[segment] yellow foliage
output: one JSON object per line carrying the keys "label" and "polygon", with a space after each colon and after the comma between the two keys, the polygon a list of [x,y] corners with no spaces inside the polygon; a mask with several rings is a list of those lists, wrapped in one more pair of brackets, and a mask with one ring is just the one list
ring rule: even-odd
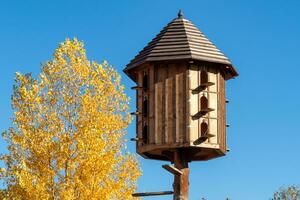
{"label": "yellow foliage", "polygon": [[16,72],[16,81],[12,98],[12,104],[14,111],[13,127],[2,134],[8,144],[9,153],[1,158],[7,166],[0,170],[0,178],[7,184],[7,189],[1,193],[2,198],[10,199],[39,200],[44,199],[79,200],[107,200],[132,199],[131,194],[136,190],[136,181],[140,174],[138,162],[135,157],[126,152],[124,135],[125,129],[131,121],[128,104],[129,100],[124,93],[124,88],[120,83],[120,75],[106,61],[101,64],[88,61],[86,55],[83,43],[75,39],[71,40],[68,39],[56,49],[53,59],[44,65],[38,79],[34,79],[30,74],[23,75]]}

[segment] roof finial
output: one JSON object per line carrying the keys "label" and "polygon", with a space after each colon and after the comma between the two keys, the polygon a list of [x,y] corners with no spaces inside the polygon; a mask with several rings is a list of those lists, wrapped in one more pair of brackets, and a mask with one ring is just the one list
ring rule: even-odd
{"label": "roof finial", "polygon": [[183,14],[181,10],[181,8],[178,13],[178,18],[182,19],[183,18]]}

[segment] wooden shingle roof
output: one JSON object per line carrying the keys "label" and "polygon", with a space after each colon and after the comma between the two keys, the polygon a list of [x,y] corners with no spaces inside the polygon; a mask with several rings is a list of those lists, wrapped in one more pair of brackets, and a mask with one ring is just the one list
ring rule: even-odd
{"label": "wooden shingle roof", "polygon": [[190,60],[197,60],[223,64],[223,65],[228,73],[228,79],[238,75],[231,62],[210,40],[192,23],[189,20],[185,19],[180,11],[178,14],[178,17],[173,20],[168,24],[163,29],[141,52],[133,59],[130,62],[124,70],[128,75],[128,71],[146,62],[160,61],[181,60],[187,59]]}

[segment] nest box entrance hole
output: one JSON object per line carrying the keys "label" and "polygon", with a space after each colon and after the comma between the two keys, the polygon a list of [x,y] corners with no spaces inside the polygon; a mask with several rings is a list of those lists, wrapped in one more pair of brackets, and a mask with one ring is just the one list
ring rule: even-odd
{"label": "nest box entrance hole", "polygon": [[147,115],[148,109],[148,101],[146,97],[144,95],[144,98],[142,108],[142,112],[144,117],[148,116]]}
{"label": "nest box entrance hole", "polygon": [[202,122],[201,125],[201,136],[206,136],[208,133],[208,124],[206,122]]}
{"label": "nest box entrance hole", "polygon": [[142,81],[142,86],[144,90],[147,90],[148,86],[148,75],[144,70],[144,73]]}
{"label": "nest box entrance hole", "polygon": [[208,109],[208,99],[204,96],[203,95],[200,99],[201,110],[203,111]]}

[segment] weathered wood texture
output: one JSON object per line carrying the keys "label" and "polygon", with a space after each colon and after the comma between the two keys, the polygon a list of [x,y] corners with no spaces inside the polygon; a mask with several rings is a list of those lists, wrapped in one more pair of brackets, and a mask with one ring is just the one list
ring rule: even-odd
{"label": "weathered wood texture", "polygon": [[154,144],[155,142],[154,134],[151,134],[155,132],[155,125],[154,116],[155,108],[154,104],[155,100],[155,96],[154,91],[155,93],[154,82],[154,67],[155,66],[151,65],[149,67],[149,142],[150,144]]}
{"label": "weathered wood texture", "polygon": [[[142,128],[145,123],[148,125],[148,138],[147,143],[143,143],[143,140],[139,141],[138,152],[145,152],[146,157],[157,159],[164,156],[162,152],[182,147],[196,147],[200,149],[192,149],[193,155],[190,156],[191,160],[204,160],[223,155],[226,153],[226,146],[225,93],[225,79],[219,70],[211,65],[206,65],[205,63],[191,64],[187,62],[179,62],[173,63],[164,62],[160,63],[146,65],[138,71],[138,84],[139,86],[142,82],[144,72],[148,74],[148,81],[149,85],[147,90],[138,90],[137,95],[137,99],[138,111],[142,110],[142,104],[144,96],[147,96],[148,102],[148,111],[147,116],[138,115],[137,120],[137,134],[140,139]],[[192,143],[204,134],[204,132],[213,136],[196,145]],[[207,124],[207,131],[201,130],[201,123]],[[206,86],[196,90],[201,84]],[[192,117],[200,112],[199,117]],[[212,153],[213,148],[215,152]]]}
{"label": "weathered wood texture", "polygon": [[[137,124],[136,128],[137,132],[137,136],[138,138],[142,138],[142,134],[143,124],[142,115],[137,115],[136,118]],[[137,111],[140,112],[142,111],[142,102],[143,90],[139,89],[137,90],[136,91],[137,96],[136,103],[136,107]],[[138,74],[138,81],[137,85],[140,86],[142,85],[143,73],[143,71],[140,71]],[[143,145],[141,141],[140,141],[136,143],[138,146],[142,146]]]}
{"label": "weathered wood texture", "polygon": [[[189,103],[190,117],[188,126],[190,127],[190,132],[189,134],[190,138],[190,142],[193,142],[201,136],[201,123],[207,123],[209,127],[209,134],[215,135],[204,142],[204,143],[208,144],[210,143],[217,144],[218,132],[217,121],[218,111],[217,106],[218,108],[218,91],[217,72],[215,69],[207,67],[204,65],[193,65],[189,67],[189,80],[190,88],[188,94],[190,98]],[[204,114],[198,119],[193,119],[192,115],[193,116],[200,110],[205,109],[205,107],[213,110]],[[211,82],[215,84],[206,87],[195,94],[195,89],[199,87],[199,86],[205,82]],[[205,77],[203,72],[207,72]]]}
{"label": "weathered wood texture", "polygon": [[155,110],[155,132],[154,132],[156,140],[155,141],[156,144],[165,144],[182,143],[187,142],[186,139],[186,97],[185,93],[186,89],[186,71],[187,67],[184,62],[178,66],[173,64],[160,64],[154,68],[155,73],[155,81],[154,85],[155,91],[155,100],[154,104]]}
{"label": "weathered wood texture", "polygon": [[218,143],[220,144],[220,148],[223,153],[225,154],[227,150],[226,139],[226,104],[225,85],[225,81],[224,77],[220,72],[218,75],[219,88],[218,109],[218,118],[219,122],[218,125],[219,135],[219,139]]}
{"label": "weathered wood texture", "polygon": [[166,125],[165,132],[166,130],[165,139],[166,143],[173,143],[173,133],[174,119],[173,106],[175,103],[175,101],[173,97],[174,91],[174,78],[172,77],[170,77],[166,79],[166,89],[165,106],[165,110],[166,108],[165,115],[165,127]]}
{"label": "weathered wood texture", "polygon": [[189,175],[188,160],[186,160],[186,157],[185,152],[183,152],[179,150],[175,150],[174,155],[174,165],[176,169],[180,170],[182,174],[178,175],[174,175],[174,181],[173,185],[174,189],[174,193],[173,200],[188,200],[189,186]]}
{"label": "weathered wood texture", "polygon": [[[155,112],[155,131],[154,136],[155,134],[155,142],[156,144],[160,144],[162,143],[163,123],[162,121],[163,117],[162,108],[163,110],[163,103],[162,99],[163,93],[162,95],[163,87],[163,83],[161,82],[159,82],[155,84],[155,106],[154,104]],[[152,132],[151,134],[153,134]]]}

